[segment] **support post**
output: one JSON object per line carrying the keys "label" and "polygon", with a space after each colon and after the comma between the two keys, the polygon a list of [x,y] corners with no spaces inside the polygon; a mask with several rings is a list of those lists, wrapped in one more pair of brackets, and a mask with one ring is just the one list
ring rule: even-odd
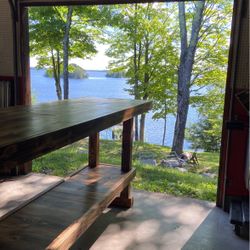
{"label": "support post", "polygon": [[[129,172],[132,168],[132,154],[133,134],[133,118],[132,118],[124,122],[123,123],[122,145],[122,156],[121,171],[124,172]],[[131,184],[129,184],[120,194],[120,196],[116,198],[115,199],[111,204],[111,206],[115,206],[124,208],[128,208],[132,207],[133,203],[133,197],[131,197]]]}
{"label": "support post", "polygon": [[90,168],[94,168],[98,166],[99,164],[99,133],[96,133],[89,136],[89,166]]}

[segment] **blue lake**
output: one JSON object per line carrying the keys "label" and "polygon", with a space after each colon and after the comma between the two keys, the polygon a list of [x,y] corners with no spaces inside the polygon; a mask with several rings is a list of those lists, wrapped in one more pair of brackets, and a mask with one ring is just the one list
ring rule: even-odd
{"label": "blue lake", "polygon": [[[125,89],[128,89],[129,87],[126,83],[126,78],[105,78],[106,71],[86,71],[89,77],[86,79],[70,79],[69,94],[70,98],[91,97],[116,98],[121,98],[134,99],[128,93]],[[35,99],[36,103],[48,102],[57,100],[54,82],[53,78],[44,77],[45,73],[44,70],[39,70],[32,68],[31,71],[31,76],[32,94]],[[149,112],[146,117],[145,137],[145,141],[149,143],[161,145],[163,132],[163,126],[164,124],[163,119],[157,120],[153,120],[152,117],[153,113]],[[174,116],[169,116],[167,119],[167,130],[165,142],[165,146],[171,146],[173,137],[175,120]],[[197,113],[194,108],[190,108],[188,118],[188,124],[197,121]],[[102,130],[101,137],[105,139],[111,139],[111,129],[103,131]],[[184,144],[184,149],[189,149],[190,145],[186,140]]]}

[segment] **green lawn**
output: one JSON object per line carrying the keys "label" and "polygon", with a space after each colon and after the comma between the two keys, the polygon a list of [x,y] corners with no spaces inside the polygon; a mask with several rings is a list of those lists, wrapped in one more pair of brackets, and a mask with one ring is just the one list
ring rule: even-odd
{"label": "green lawn", "polygon": [[[169,148],[150,144],[135,143],[133,150],[133,165],[137,170],[137,174],[133,184],[134,188],[144,190],[155,192],[159,192],[171,194],[179,196],[187,196],[204,200],[215,201],[216,193],[217,178],[210,178],[202,176],[201,173],[213,173],[217,175],[219,157],[219,153],[198,153],[199,166],[187,166],[188,172],[183,173],[175,169],[156,166],[144,165],[140,163],[138,159],[142,155],[154,158],[158,162],[166,157],[170,150]],[[40,172],[53,175],[66,176],[83,166],[87,165],[88,153],[88,144],[87,140],[83,140],[76,143],[41,157],[33,161],[33,170],[36,172]],[[113,141],[101,140],[100,162],[106,163],[120,165],[121,145],[121,141]]]}

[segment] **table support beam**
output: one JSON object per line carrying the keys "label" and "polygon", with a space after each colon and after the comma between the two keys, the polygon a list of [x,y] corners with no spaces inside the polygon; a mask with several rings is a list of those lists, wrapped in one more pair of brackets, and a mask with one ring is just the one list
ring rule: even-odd
{"label": "table support beam", "polygon": [[90,168],[94,168],[98,166],[99,164],[99,133],[96,133],[89,136],[89,166]]}
{"label": "table support beam", "polygon": [[[122,158],[121,171],[127,173],[125,172],[129,172],[132,168],[132,155],[133,135],[133,118],[132,118],[124,122],[123,123],[122,145]],[[111,204],[111,206],[115,206],[119,207],[128,208],[132,207],[133,203],[133,197],[131,197],[131,184],[129,184],[120,194],[120,196],[116,198],[115,199]]]}
{"label": "table support beam", "polygon": [[124,122],[123,121],[123,125],[122,144],[122,160],[121,169],[123,172],[127,172],[131,170],[132,166],[132,153],[133,135],[133,118],[132,118],[128,120]]}

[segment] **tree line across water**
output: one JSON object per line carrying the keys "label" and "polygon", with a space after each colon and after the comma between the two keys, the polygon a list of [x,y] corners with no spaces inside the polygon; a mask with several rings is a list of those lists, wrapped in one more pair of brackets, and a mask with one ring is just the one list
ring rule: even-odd
{"label": "tree line across water", "polygon": [[[69,64],[69,59],[74,58],[88,59],[97,53],[97,44],[109,44],[106,54],[111,58],[109,65],[109,73],[115,75],[121,73],[125,76],[130,87],[127,91],[136,99],[153,101],[154,119],[164,119],[164,124],[162,144],[164,145],[168,115],[174,115],[176,118],[172,150],[178,154],[182,152],[185,138],[192,142],[192,147],[196,149],[200,148],[206,151],[218,151],[220,146],[220,140],[227,62],[232,10],[232,1],[228,0],[203,1],[171,3],[156,3],[100,6],[72,6],[32,7],[29,12],[30,28],[30,45],[31,55],[36,57],[38,61],[38,67],[48,69],[54,79],[58,100],[69,99],[69,76],[72,70]],[[135,140],[144,141],[145,113],[135,119]],[[199,121],[187,127],[187,116],[190,105],[197,108],[199,115]]]}

